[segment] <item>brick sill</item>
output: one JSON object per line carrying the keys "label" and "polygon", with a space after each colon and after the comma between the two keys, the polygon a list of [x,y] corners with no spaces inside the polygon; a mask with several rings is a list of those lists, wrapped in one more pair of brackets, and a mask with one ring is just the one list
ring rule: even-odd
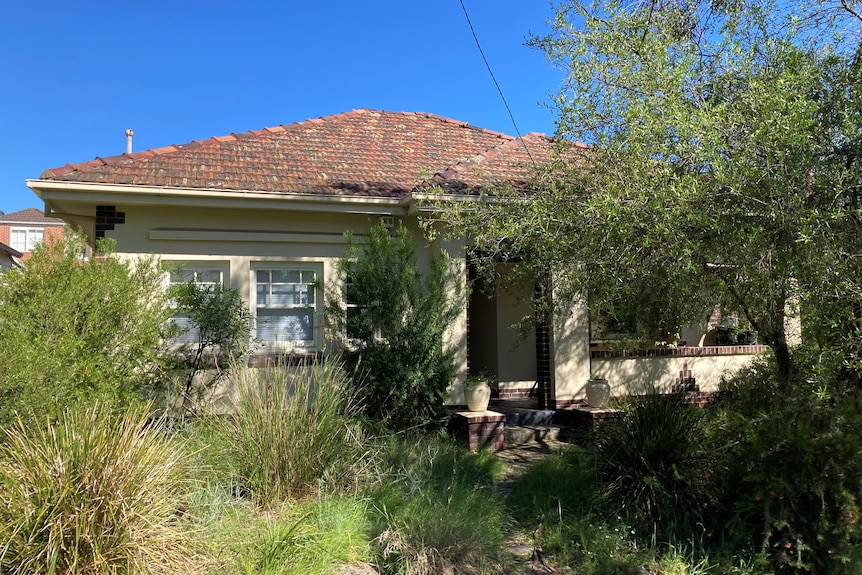
{"label": "brick sill", "polygon": [[727,355],[749,355],[762,353],[770,349],[765,345],[726,345],[724,346],[709,346],[701,347],[687,346],[659,348],[614,350],[604,349],[590,349],[590,359],[615,358],[665,357],[693,357]]}

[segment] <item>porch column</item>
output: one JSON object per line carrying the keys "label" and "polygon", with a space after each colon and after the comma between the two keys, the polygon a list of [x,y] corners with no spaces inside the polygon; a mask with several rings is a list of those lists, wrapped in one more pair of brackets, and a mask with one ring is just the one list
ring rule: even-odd
{"label": "porch column", "polygon": [[585,388],[590,375],[589,331],[589,315],[585,303],[575,304],[568,314],[555,314],[552,321],[552,328],[550,336],[550,361],[551,383],[550,389],[551,401],[554,408],[561,408],[580,403],[585,399]]}

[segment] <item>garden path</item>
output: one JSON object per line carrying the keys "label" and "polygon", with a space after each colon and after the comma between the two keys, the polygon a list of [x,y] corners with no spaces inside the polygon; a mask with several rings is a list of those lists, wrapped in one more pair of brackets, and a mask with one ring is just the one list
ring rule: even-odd
{"label": "garden path", "polygon": [[[507,445],[494,454],[506,464],[506,473],[497,486],[505,496],[513,489],[515,481],[532,464],[551,454],[559,453],[569,444],[555,439],[547,439],[540,441]],[[535,542],[520,534],[511,534],[508,540],[507,551],[514,556],[521,566],[521,575],[543,575],[559,573],[554,566],[546,561],[540,547]]]}

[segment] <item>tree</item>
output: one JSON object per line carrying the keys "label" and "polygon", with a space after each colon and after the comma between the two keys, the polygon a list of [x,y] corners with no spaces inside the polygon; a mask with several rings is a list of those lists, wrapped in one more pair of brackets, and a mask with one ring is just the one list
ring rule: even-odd
{"label": "tree", "polygon": [[212,389],[229,371],[225,369],[233,366],[250,351],[250,328],[252,324],[252,317],[237,290],[218,283],[202,284],[191,280],[173,286],[170,292],[177,311],[187,317],[189,324],[180,335],[191,335],[191,341],[181,346],[176,357],[187,372],[182,391],[183,407],[187,409],[191,406],[196,376],[208,369],[212,370],[200,384],[199,393],[203,394]]}
{"label": "tree", "polygon": [[27,261],[25,269],[9,271],[0,276],[0,385],[0,425],[8,423],[17,411],[25,418],[32,415],[55,417],[67,407],[98,400],[112,406],[121,406],[151,390],[160,376],[163,332],[171,312],[162,286],[163,273],[156,259],[142,259],[134,262],[124,261],[112,255],[112,246],[107,242],[99,242],[99,257],[85,259],[86,238],[67,230],[65,241],[41,244]]}
{"label": "tree", "polygon": [[454,350],[445,348],[444,333],[460,310],[460,284],[449,274],[443,255],[431,260],[428,275],[420,275],[412,237],[406,228],[400,228],[393,236],[382,224],[370,227],[360,247],[348,233],[348,250],[337,266],[344,284],[343,297],[331,297],[327,302],[327,320],[331,328],[348,341],[343,357],[357,387],[361,407],[368,416],[393,430],[414,427],[433,427],[444,422],[447,411],[443,403],[455,372],[453,360]]}
{"label": "tree", "polygon": [[[528,201],[486,202],[482,210],[449,212],[458,225],[497,258],[517,258],[534,277],[550,269],[558,306],[585,295],[591,307],[612,312],[635,302],[636,312],[664,329],[699,318],[717,302],[741,314],[774,351],[780,385],[790,386],[793,365],[785,325],[786,312],[799,305],[813,321],[806,325],[824,345],[851,345],[854,340],[841,334],[860,333],[862,226],[860,185],[862,44],[858,44],[862,21],[849,3],[703,2],[696,0],[607,1],[586,5],[574,0],[558,5],[550,34],[530,40],[568,74],[557,99],[559,152],[538,178]],[[495,190],[497,196],[513,198],[513,191]]]}

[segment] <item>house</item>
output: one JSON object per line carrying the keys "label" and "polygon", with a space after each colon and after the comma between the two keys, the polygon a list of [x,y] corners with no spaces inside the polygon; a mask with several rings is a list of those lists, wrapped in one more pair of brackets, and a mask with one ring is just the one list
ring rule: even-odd
{"label": "house", "polygon": [[[430,182],[453,195],[469,194],[501,181],[522,186],[530,162],[549,156],[552,140],[538,133],[516,138],[426,113],[399,113],[361,109],[327,117],[155,149],[106,157],[46,170],[39,179],[26,182],[51,211],[85,232],[92,241],[105,236],[116,240],[118,253],[128,256],[155,253],[167,261],[182,264],[188,275],[202,282],[218,281],[240,290],[257,320],[255,337],[263,343],[262,353],[318,353],[327,347],[321,320],[323,300],[317,286],[337,286],[335,262],[345,251],[344,231],[351,230],[359,240],[369,224],[378,222],[413,229],[420,261],[426,265],[433,250],[446,249],[457,272],[467,281],[472,270],[465,246],[439,236],[428,245],[417,225]],[[475,289],[447,338],[456,349],[460,378],[478,367],[496,376],[502,397],[536,396],[541,407],[561,407],[581,402],[590,372],[600,372],[614,383],[618,394],[646,385],[669,388],[683,376],[695,377],[703,390],[715,386],[721,372],[747,358],[753,349],[719,348],[688,348],[640,358],[591,355],[587,314],[583,307],[522,339],[510,326],[530,309],[516,293],[505,293],[490,297]],[[453,385],[450,403],[463,403],[459,385]]]}
{"label": "house", "polygon": [[45,241],[50,241],[63,238],[64,222],[59,219],[45,216],[42,211],[36,208],[28,208],[8,214],[0,214],[0,243],[5,244],[20,253],[18,257],[26,261],[36,244]]}
{"label": "house", "polygon": [[21,267],[22,263],[21,261],[22,253],[5,244],[0,241],[0,273],[8,269]]}

